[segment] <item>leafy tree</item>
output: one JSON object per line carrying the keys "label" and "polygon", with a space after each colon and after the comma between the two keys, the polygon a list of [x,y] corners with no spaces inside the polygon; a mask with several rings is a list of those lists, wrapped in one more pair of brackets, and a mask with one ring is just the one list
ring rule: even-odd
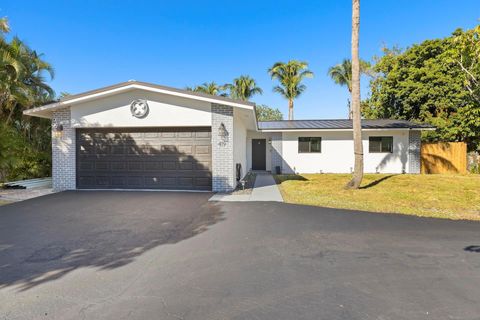
{"label": "leafy tree", "polygon": [[213,95],[218,96],[226,96],[226,93],[223,91],[225,90],[224,86],[219,85],[216,83],[212,81],[213,82],[206,82],[200,85],[194,86],[196,87],[186,87],[186,90]]}
{"label": "leafy tree", "polygon": [[8,33],[10,30],[8,20],[6,17],[2,17],[4,18],[0,18],[0,33]]}
{"label": "leafy tree", "polygon": [[0,123],[0,182],[5,180],[12,166],[14,166],[18,161],[19,137],[13,129],[3,123]]}
{"label": "leafy tree", "polygon": [[367,118],[388,118],[405,119],[420,122],[429,123],[437,127],[437,131],[424,133],[424,140],[459,141],[466,141],[471,151],[480,148],[480,103],[478,99],[478,83],[474,82],[480,78],[478,50],[480,45],[478,39],[478,26],[474,29],[466,31],[458,30],[451,36],[443,39],[427,40],[403,51],[395,49],[384,49],[384,55],[377,60],[374,70],[377,74],[370,84],[371,92],[371,97],[364,102],[362,108],[363,115]]}
{"label": "leafy tree", "polygon": [[289,114],[289,120],[293,120],[294,116],[293,113],[294,103],[294,99],[298,98],[306,89],[306,86],[301,82],[306,78],[312,78],[314,73],[308,70],[308,62],[294,60],[291,60],[286,63],[282,62],[276,62],[268,71],[272,79],[277,79],[280,83],[272,89],[273,91],[279,93],[288,100]]}
{"label": "leafy tree", "polygon": [[252,97],[257,94],[262,94],[263,90],[259,87],[257,85],[255,80],[249,76],[242,75],[239,77],[234,79],[232,84],[225,84],[222,88],[229,90],[229,95],[232,99],[236,99],[244,101],[248,101]]}
{"label": "leafy tree", "polygon": [[455,31],[453,35],[453,46],[450,51],[453,60],[460,68],[464,76],[465,84],[464,82],[466,88],[476,102],[480,102],[480,25],[478,25],[470,30],[465,31],[459,30]]}
{"label": "leafy tree", "polygon": [[257,121],[266,121],[283,120],[283,115],[279,109],[277,108],[272,108],[266,105],[257,105],[256,108]]}
{"label": "leafy tree", "polygon": [[12,117],[16,111],[22,111],[45,101],[54,99],[54,91],[46,82],[45,74],[48,74],[52,80],[54,73],[51,65],[42,59],[42,55],[31,49],[15,36],[1,55],[0,67],[3,72],[0,72],[0,105],[2,108],[2,113],[6,116],[5,120],[7,124],[12,121]]}
{"label": "leafy tree", "polygon": [[44,60],[42,56],[22,42],[17,36],[10,41],[6,41],[5,34],[10,31],[7,18],[1,18],[0,23],[0,181],[7,179],[15,179],[44,176],[49,174],[50,168],[50,121],[46,119],[39,119],[23,116],[23,110],[41,105],[54,99],[55,95],[52,89],[46,82],[46,77],[53,78],[54,74],[52,66]]}
{"label": "leafy tree", "polygon": [[359,47],[360,6],[360,0],[352,0],[352,37],[351,44],[352,66],[352,78],[351,83],[352,89],[351,93],[352,99],[352,115],[353,131],[354,153],[354,170],[352,179],[347,183],[346,188],[351,189],[357,189],[360,187],[363,177],[364,170],[362,136],[360,101],[361,103],[360,86],[360,70]]}
{"label": "leafy tree", "polygon": [[[346,86],[350,94],[352,93],[352,64],[350,59],[344,59],[341,63],[336,65],[329,68],[328,74],[332,79],[335,83],[341,86]],[[368,62],[360,59],[360,72],[366,75],[370,75],[371,64]],[[352,112],[349,98],[347,102],[349,118],[352,119]]]}

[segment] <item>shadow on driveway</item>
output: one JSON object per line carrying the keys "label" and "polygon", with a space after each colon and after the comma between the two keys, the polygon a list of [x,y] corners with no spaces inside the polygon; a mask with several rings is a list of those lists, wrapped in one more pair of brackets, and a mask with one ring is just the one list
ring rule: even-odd
{"label": "shadow on driveway", "polygon": [[471,245],[466,247],[465,246],[464,251],[471,252],[480,253],[480,245]]}
{"label": "shadow on driveway", "polygon": [[46,196],[0,207],[0,288],[16,285],[23,291],[48,281],[55,280],[80,267],[96,267],[102,269],[113,269],[126,265],[145,252],[160,245],[173,244],[192,237],[207,230],[209,226],[223,220],[223,214],[215,203],[207,201],[212,193],[146,192],[74,191],[70,191]]}

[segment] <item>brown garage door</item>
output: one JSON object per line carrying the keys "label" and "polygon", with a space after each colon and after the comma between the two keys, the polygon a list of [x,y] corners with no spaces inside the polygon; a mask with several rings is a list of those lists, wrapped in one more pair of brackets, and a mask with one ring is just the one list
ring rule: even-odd
{"label": "brown garage door", "polygon": [[122,129],[77,129],[77,173],[77,188],[82,189],[104,188],[109,189],[160,189],[211,190],[211,128],[124,128]]}

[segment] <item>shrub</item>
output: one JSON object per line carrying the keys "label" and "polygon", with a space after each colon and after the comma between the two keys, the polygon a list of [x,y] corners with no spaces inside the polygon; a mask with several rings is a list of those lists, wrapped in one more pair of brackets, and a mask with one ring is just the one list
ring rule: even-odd
{"label": "shrub", "polygon": [[15,129],[4,124],[0,124],[0,182],[10,181],[34,178],[49,176],[51,172],[51,156],[49,151],[40,151],[33,147],[29,141],[20,133]]}

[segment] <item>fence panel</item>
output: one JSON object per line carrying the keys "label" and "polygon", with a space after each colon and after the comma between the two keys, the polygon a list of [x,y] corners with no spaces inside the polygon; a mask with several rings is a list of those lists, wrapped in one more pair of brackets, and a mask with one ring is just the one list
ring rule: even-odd
{"label": "fence panel", "polygon": [[467,173],[467,147],[465,142],[437,142],[435,143],[422,143],[421,152],[421,173],[427,174],[438,173],[459,173],[463,174]]}

